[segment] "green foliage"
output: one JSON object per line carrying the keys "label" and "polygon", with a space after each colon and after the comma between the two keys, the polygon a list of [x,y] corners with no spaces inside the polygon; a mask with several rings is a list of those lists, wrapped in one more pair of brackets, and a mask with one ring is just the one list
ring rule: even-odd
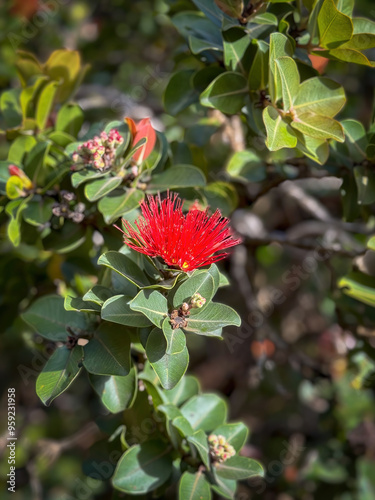
{"label": "green foliage", "polygon": [[[220,287],[229,283],[216,265],[186,273],[119,246],[122,234],[111,227],[123,217],[133,224],[140,202],[150,194],[179,191],[189,207],[194,201],[229,215],[239,206],[243,209],[286,180],[325,176],[343,182],[332,198],[341,196],[343,221],[338,231],[350,233],[344,243],[366,248],[351,265],[329,261],[329,268],[337,266],[339,278],[319,307],[336,311],[329,316],[347,332],[360,325],[362,337],[372,329],[375,286],[372,262],[375,245],[371,232],[375,197],[375,130],[372,117],[360,122],[354,112],[359,106],[345,71],[357,78],[375,65],[371,59],[375,45],[375,21],[353,15],[353,0],[304,0],[300,2],[273,1],[254,3],[232,0],[188,0],[180,2],[155,2],[155,12],[144,9],[141,30],[148,31],[153,15],[180,34],[186,43],[176,40],[175,61],[169,80],[162,83],[165,114],[158,116],[166,132],[156,132],[155,145],[145,159],[135,160],[151,143],[150,133],[136,141],[132,121],[107,110],[94,117],[73,100],[88,69],[78,52],[59,48],[43,64],[32,53],[21,50],[12,58],[7,79],[19,77],[19,85],[8,89],[3,84],[3,73],[7,76],[7,61],[1,68],[0,124],[2,133],[0,180],[5,292],[0,306],[6,310],[17,287],[10,321],[30,345],[35,341],[31,330],[55,347],[36,379],[36,393],[46,407],[66,391],[83,371],[105,412],[113,414],[109,425],[123,452],[112,477],[112,486],[122,494],[162,497],[169,487],[181,499],[235,498],[237,482],[264,474],[261,464],[240,454],[248,438],[248,429],[242,422],[227,423],[228,405],[219,395],[201,392],[198,380],[187,373],[190,355],[196,359],[205,337],[222,337],[224,327],[241,327],[240,315],[228,305],[213,301]],[[343,342],[351,369],[343,376],[332,370],[331,398],[339,438],[332,456],[341,457],[345,432],[357,428],[363,415],[371,421],[374,410],[367,387],[374,372],[372,344],[361,337],[353,354],[350,339]],[[318,450],[302,470],[308,480],[334,484],[346,481],[355,459],[350,456],[345,464],[332,464]],[[120,143],[97,165],[87,143],[116,128]],[[357,460],[358,490],[361,498],[370,498],[374,489],[372,455]],[[213,455],[207,436],[221,435],[236,453],[222,462]],[[320,373],[313,362],[305,367],[321,408],[328,397],[314,385]],[[263,247],[263,228],[257,227],[263,257],[254,252],[253,261],[263,258],[272,269],[275,247]],[[135,436],[134,425],[148,419],[156,425],[141,441]],[[98,81],[105,81],[105,48],[95,47],[102,60],[93,70]],[[260,374],[274,370],[264,351],[256,360]],[[334,79],[323,74],[312,56],[333,61],[328,67]],[[286,386],[303,394],[303,385],[294,372]],[[192,307],[191,299],[197,292],[206,300],[202,307]],[[265,228],[269,223],[267,205],[259,205]],[[274,322],[258,329],[259,338],[266,334],[275,328]],[[279,373],[269,392],[284,386]],[[165,49],[167,37],[163,34],[155,53]],[[350,250],[342,248],[336,257],[352,258]],[[137,72],[123,66],[121,71],[137,79]],[[294,348],[284,356],[299,363]],[[326,490],[330,498],[345,499],[334,490]],[[308,192],[307,205],[311,213],[316,209]],[[23,322],[15,319],[14,308],[21,310]],[[126,31],[127,19],[114,32]],[[244,248],[252,239],[245,230]],[[302,490],[296,487],[290,495],[298,497]],[[324,223],[331,224],[330,218],[320,214]],[[133,80],[123,86],[130,93]],[[20,264],[28,263],[32,271],[26,271]],[[321,371],[326,379],[328,367],[324,365]],[[265,274],[253,280],[264,283]],[[331,249],[334,256],[337,248],[335,240]],[[279,227],[286,223],[280,216]]]}
{"label": "green foliage", "polygon": [[56,349],[56,350],[47,362],[43,370],[38,377],[36,384],[36,391],[42,402],[48,406],[58,396],[67,389],[78,375],[81,369],[81,364],[83,355],[81,347],[76,346],[71,349],[64,346]]}

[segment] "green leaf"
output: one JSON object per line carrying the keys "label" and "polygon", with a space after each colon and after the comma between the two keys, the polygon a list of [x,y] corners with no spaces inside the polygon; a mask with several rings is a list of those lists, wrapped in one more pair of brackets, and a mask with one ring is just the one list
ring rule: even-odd
{"label": "green leaf", "polygon": [[[178,308],[184,303],[189,303],[191,298],[195,293],[199,293],[202,297],[206,299],[206,305],[210,302],[214,294],[214,281],[212,276],[207,272],[203,273],[197,274],[185,280],[177,289],[173,297],[173,307]],[[194,310],[191,311],[193,314]]]}
{"label": "green leaf", "polygon": [[224,327],[229,325],[240,326],[241,322],[241,319],[237,313],[230,307],[222,304],[210,302],[203,310],[199,310],[195,315],[189,317],[188,322],[188,326],[183,329],[187,331],[202,335],[209,335]]}
{"label": "green leaf", "polygon": [[0,159],[0,190],[1,194],[5,194],[5,189],[6,183],[9,178],[11,175],[9,172],[9,167],[12,163],[8,161],[1,161]]}
{"label": "green leaf", "polygon": [[141,313],[132,310],[129,304],[132,299],[130,296],[117,295],[108,299],[102,306],[101,315],[102,319],[115,323],[127,326],[142,327],[150,326],[151,322]]}
{"label": "green leaf", "polygon": [[108,288],[101,285],[96,285],[91,289],[83,296],[83,300],[85,301],[92,302],[97,305],[102,306],[106,300],[113,296],[113,291]]}
{"label": "green leaf", "polygon": [[179,406],[192,397],[198,394],[200,390],[199,380],[190,375],[188,375],[183,377],[177,385],[173,389],[164,391],[164,393],[169,402],[174,405]]}
{"label": "green leaf", "polygon": [[120,194],[115,193],[109,196],[106,196],[101,199],[98,204],[98,209],[103,216],[106,224],[111,224],[121,217],[135,209],[138,208],[139,204],[144,198],[144,194],[141,190],[135,189],[128,189]]}
{"label": "green leaf", "polygon": [[98,264],[108,267],[122,276],[138,287],[140,288],[149,285],[150,283],[147,277],[141,269],[137,265],[134,261],[125,255],[119,252],[114,251],[110,251],[101,255],[98,260]]}
{"label": "green leaf", "polygon": [[161,412],[166,416],[168,420],[172,421],[175,418],[181,416],[181,412],[179,410],[175,405],[171,404],[162,404],[157,407],[157,410]]}
{"label": "green leaf", "polygon": [[84,347],[84,359],[83,364],[88,372],[97,375],[120,376],[124,376],[128,375],[131,366],[130,353],[130,338],[127,332],[113,324],[104,322],[99,326],[92,339]]}
{"label": "green leaf", "polygon": [[166,112],[174,116],[181,112],[192,104],[199,102],[199,94],[193,85],[192,78],[195,73],[195,70],[184,70],[176,73],[170,78],[164,94],[164,105]]}
{"label": "green leaf", "polygon": [[333,139],[339,142],[344,142],[345,138],[342,125],[337,121],[327,116],[319,115],[312,113],[305,113],[300,115],[292,121],[291,126],[295,129],[306,135],[308,135],[316,139],[326,140],[327,139]]}
{"label": "green leaf", "polygon": [[[317,20],[319,12],[324,0],[313,0],[312,4],[313,5],[309,6],[310,14],[308,21],[307,29],[310,34],[311,43],[315,45],[319,45],[318,28],[318,24]],[[310,2],[310,0],[303,0],[306,1]]]}
{"label": "green leaf", "polygon": [[216,471],[219,476],[226,479],[230,479],[241,480],[256,476],[263,476],[264,472],[263,468],[261,464],[255,460],[248,458],[236,455],[221,463],[216,463],[214,467]]}
{"label": "green leaf", "polygon": [[336,49],[333,49],[328,52],[320,52],[320,56],[328,57],[331,59],[362,65],[373,67],[375,66],[375,62],[371,61],[361,52],[355,49],[349,47],[345,44]]}
{"label": "green leaf", "polygon": [[72,185],[73,187],[77,187],[85,182],[93,179],[102,177],[107,175],[107,172],[101,172],[96,170],[90,169],[83,169],[83,170],[76,172],[74,172],[71,178]]}
{"label": "green leaf", "polygon": [[248,74],[248,84],[250,91],[261,90],[265,89],[268,83],[269,74],[268,70],[269,58],[269,45],[265,42],[261,40],[253,40],[252,42],[253,46],[256,46],[256,52],[251,65],[251,68]]}
{"label": "green leaf", "polygon": [[22,112],[19,99],[20,97],[20,89],[13,89],[2,92],[0,99],[0,108],[2,116],[8,129],[19,127],[22,123]]}
{"label": "green leaf", "polygon": [[165,191],[169,189],[173,190],[176,189],[190,187],[200,187],[205,185],[206,183],[205,177],[202,171],[196,167],[189,165],[185,165],[175,165],[169,168],[160,174],[154,175],[148,187],[148,192],[152,192]]}
{"label": "green leaf", "polygon": [[323,139],[318,139],[302,134],[295,130],[298,139],[297,148],[307,156],[318,163],[322,165],[326,162],[329,156],[329,146],[327,141]]}
{"label": "green leaf", "polygon": [[225,499],[234,500],[237,487],[237,481],[223,478],[217,475],[216,471],[213,469],[213,474],[215,482],[212,486],[212,490]]}
{"label": "green leaf", "polygon": [[263,120],[266,128],[267,134],[266,146],[271,151],[276,151],[283,148],[294,148],[297,144],[297,138],[289,124],[283,120],[279,112],[271,106],[267,106],[263,112]]}
{"label": "green leaf", "polygon": [[45,86],[41,92],[38,101],[36,108],[36,122],[40,130],[44,130],[46,126],[47,122],[52,110],[55,98],[60,82],[52,81]]}
{"label": "green leaf", "polygon": [[214,429],[221,425],[226,421],[227,413],[227,407],[225,401],[217,395],[206,393],[204,394],[195,396],[187,401],[181,408],[181,413],[191,424],[194,430],[198,430],[200,429],[206,432],[210,432]]}
{"label": "green leaf", "polygon": [[282,96],[282,86],[281,77],[275,60],[286,56],[292,57],[293,53],[293,48],[288,38],[284,35],[280,33],[272,33],[270,38],[269,61],[269,89],[272,103],[276,103]]}
{"label": "green leaf", "polygon": [[351,158],[355,161],[361,163],[366,157],[366,149],[368,141],[367,142],[366,131],[362,123],[358,121],[352,119],[348,119],[341,122],[344,129],[345,137],[345,144],[348,148]]}
{"label": "green leaf", "polygon": [[129,305],[132,310],[140,312],[144,315],[155,325],[161,328],[163,322],[165,318],[168,314],[168,306],[167,299],[159,292],[155,290],[141,290],[138,294],[129,304]]}
{"label": "green leaf", "polygon": [[32,86],[26,87],[22,89],[19,99],[22,110],[22,114],[24,118],[24,120],[28,118],[34,118],[35,106],[35,98],[40,94],[41,90],[48,82],[48,78],[43,75],[36,78]]}
{"label": "green leaf", "polygon": [[227,20],[232,21],[230,17],[225,14],[215,3],[215,0],[193,0],[193,2],[198,8],[200,10],[218,27],[221,28],[223,24],[223,19]]}
{"label": "green leaf", "polygon": [[287,111],[291,110],[293,107],[293,102],[299,88],[300,80],[299,74],[296,62],[290,57],[286,57],[275,58],[276,67],[280,78],[281,88],[283,103],[284,110]]}
{"label": "green leaf", "polygon": [[339,11],[345,14],[351,18],[352,14],[354,7],[355,0],[334,0],[335,4]]}
{"label": "green leaf", "polygon": [[119,413],[131,407],[136,397],[138,385],[137,384],[136,370],[133,366],[127,376],[104,376],[89,374],[89,379],[92,386],[100,398],[104,406],[112,413]]}
{"label": "green leaf", "polygon": [[100,313],[101,308],[99,305],[85,301],[80,298],[68,296],[65,296],[64,306],[67,311],[76,311],[94,313]]}
{"label": "green leaf", "polygon": [[64,102],[72,95],[83,76],[86,68],[82,68],[79,51],[62,49],[53,51],[44,66],[44,71],[51,79],[61,83],[57,98],[59,102]]}
{"label": "green leaf", "polygon": [[312,112],[333,118],[342,108],[346,101],[345,92],[342,86],[330,79],[323,77],[313,77],[301,83],[295,98],[293,106],[298,115],[307,112]]}
{"label": "green leaf", "polygon": [[186,11],[188,12],[181,12],[174,16],[172,20],[173,23],[181,34],[187,39],[191,36],[194,36],[201,39],[215,43],[216,42],[219,46],[222,42],[221,33],[219,29],[212,23],[200,12]]}
{"label": "green leaf", "polygon": [[202,471],[194,473],[187,471],[182,475],[179,485],[179,493],[178,500],[212,500],[210,485],[206,479]]}
{"label": "green leaf", "polygon": [[47,223],[50,219],[52,215],[52,208],[55,203],[55,199],[44,197],[38,200],[34,199],[30,201],[23,211],[23,217],[26,222],[34,226],[38,227]]}
{"label": "green leaf", "polygon": [[329,48],[334,49],[351,39],[353,32],[353,24],[350,17],[342,13],[337,9],[333,0],[324,0],[317,19],[320,39],[320,45],[325,48]]}
{"label": "green leaf", "polygon": [[64,132],[60,131],[53,131],[48,134],[48,137],[54,144],[63,148],[67,147],[70,144],[74,141],[74,137]]}
{"label": "green leaf", "polygon": [[233,72],[226,72],[226,73],[219,75],[206,89],[200,96],[200,101],[202,105],[216,109],[224,113],[231,114],[235,114],[239,112],[244,105],[245,101],[245,97],[248,93],[248,88],[246,79],[241,74]]}
{"label": "green leaf", "polygon": [[133,495],[147,493],[154,490],[158,487],[166,482],[172,473],[172,457],[170,453],[170,449],[163,441],[157,440],[151,440],[139,445],[133,446],[120,458],[113,476],[112,481],[114,488],[123,492]]}
{"label": "green leaf", "polygon": [[215,0],[216,5],[226,14],[234,18],[239,19],[242,17],[242,13],[244,9],[244,5],[243,0]]}
{"label": "green leaf", "polygon": [[[175,449],[179,449],[181,445],[181,434],[179,430],[175,428],[172,424],[172,420],[178,417],[183,418],[180,412],[176,406],[168,404],[161,404],[163,405],[157,404],[157,410],[162,413],[166,416],[166,420],[165,425],[167,433]],[[149,383],[147,387],[147,381],[145,381],[146,387],[149,389],[150,385]],[[158,400],[160,396],[158,392],[156,397]]]}
{"label": "green leaf", "polygon": [[32,180],[36,181],[39,185],[43,185],[47,173],[45,168],[46,162],[51,145],[50,141],[43,141],[36,144],[34,148],[30,151],[26,158],[25,163],[25,172]]}
{"label": "green leaf", "polygon": [[49,236],[44,239],[44,245],[47,250],[52,250],[55,252],[62,254],[71,252],[80,246],[85,242],[87,237],[86,228],[82,225],[77,224],[73,222],[66,220],[64,224],[60,230],[52,232]]}
{"label": "green leaf", "polygon": [[375,47],[375,22],[365,18],[354,18],[352,19],[354,30],[353,35],[351,39],[345,44],[345,47],[349,47],[358,50],[365,50],[370,49]]}
{"label": "green leaf", "polygon": [[17,58],[15,64],[19,78],[20,78],[22,86],[25,87],[32,78],[43,73],[43,70],[39,62],[35,56],[31,53],[21,50],[17,50]]}
{"label": "green leaf", "polygon": [[147,340],[146,349],[146,353],[151,365],[155,371],[163,388],[168,390],[174,388],[183,376],[187,368],[189,360],[188,351],[186,347],[186,340],[183,332],[179,329],[172,330],[169,322],[169,318],[165,318],[163,325],[163,331],[156,328],[152,330]]}
{"label": "green leaf", "polygon": [[193,434],[187,438],[187,441],[195,446],[204,465],[209,469],[209,448],[207,438],[207,436],[204,431],[200,429]]}
{"label": "green leaf", "polygon": [[360,272],[351,272],[346,276],[340,279],[338,283],[338,287],[342,289],[342,292],[351,297],[375,308],[375,278]]}
{"label": "green leaf", "polygon": [[[224,73],[224,69],[214,66],[207,66],[197,71],[194,75],[192,79],[193,85],[196,90],[199,94],[204,91],[211,82],[219,75]],[[199,98],[198,101],[199,103]]]}
{"label": "green leaf", "polygon": [[32,136],[18,136],[12,143],[9,149],[8,156],[8,161],[12,163],[16,163],[17,165],[22,164],[25,154],[32,150],[37,143],[36,139]]}
{"label": "green leaf", "polygon": [[357,186],[358,196],[358,204],[365,205],[371,204],[375,202],[375,174],[373,170],[362,166],[358,166],[354,168],[354,175]]}
{"label": "green leaf", "polygon": [[87,327],[87,325],[83,314],[71,311],[64,310],[64,298],[57,296],[49,295],[37,299],[22,315],[22,319],[28,323],[40,335],[50,340],[59,341],[63,341],[67,340],[68,335],[67,326],[78,334]]}
{"label": "green leaf", "polygon": [[84,114],[80,106],[73,104],[69,103],[62,106],[57,115],[55,126],[55,129],[59,131],[65,132],[76,138],[81,129],[84,119]]}
{"label": "green leaf", "polygon": [[261,182],[267,178],[266,167],[265,162],[260,159],[256,154],[256,153],[250,150],[245,150],[236,152],[235,152],[230,159],[226,169],[229,175],[233,178],[246,182]]}
{"label": "green leaf", "polygon": [[123,179],[122,177],[112,176],[107,176],[106,178],[93,181],[92,183],[86,184],[84,191],[86,198],[90,201],[96,201],[113,191],[116,188],[122,183]]}
{"label": "green leaf", "polygon": [[249,431],[244,423],[241,422],[237,423],[228,423],[220,426],[213,430],[213,434],[218,435],[224,436],[227,442],[232,445],[237,453],[243,447],[247,440]]}
{"label": "green leaf", "polygon": [[192,429],[191,425],[186,418],[182,416],[177,416],[179,417],[174,418],[172,422],[173,427],[178,431],[181,436],[185,438],[186,437],[192,435],[194,432],[193,427]]}
{"label": "green leaf", "polygon": [[36,382],[36,391],[38,396],[45,405],[49,406],[53,400],[67,389],[78,375],[81,369],[80,364],[83,356],[83,352],[81,346],[76,346],[70,350],[65,346],[56,349],[45,365],[42,371],[39,375]]}
{"label": "green leaf", "polygon": [[192,36],[190,36],[188,40],[190,49],[193,54],[199,54],[206,51],[210,50],[217,51],[222,51],[222,46],[215,41],[214,42],[209,40],[202,40],[199,38]]}
{"label": "green leaf", "polygon": [[6,213],[10,216],[10,220],[7,229],[7,233],[8,237],[12,244],[16,247],[20,244],[21,240],[21,218],[23,210],[27,207],[27,203],[31,200],[32,196],[30,196],[27,198],[14,200],[8,203],[5,209]]}
{"label": "green leaf", "polygon": [[242,27],[233,27],[223,32],[224,52],[224,62],[225,66],[228,70],[241,73],[245,76],[247,76],[251,62],[251,39]]}

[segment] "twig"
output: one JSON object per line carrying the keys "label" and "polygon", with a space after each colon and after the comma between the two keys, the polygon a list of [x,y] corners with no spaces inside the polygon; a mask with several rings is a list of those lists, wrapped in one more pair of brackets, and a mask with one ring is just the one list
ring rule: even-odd
{"label": "twig", "polygon": [[347,250],[334,246],[330,246],[330,247],[311,242],[307,243],[302,241],[289,240],[284,237],[279,237],[270,235],[269,237],[257,238],[245,238],[244,243],[247,247],[253,247],[272,244],[273,243],[277,243],[284,246],[289,246],[298,249],[312,251],[321,248],[325,251],[332,254],[344,257],[350,258],[354,258],[364,254],[368,250],[365,248],[361,248],[361,250]]}
{"label": "twig", "polygon": [[43,496],[43,490],[41,482],[40,482],[36,468],[35,462],[30,462],[26,464],[26,469],[29,475],[30,481],[30,486],[32,491],[33,499],[34,500],[42,500]]}
{"label": "twig", "polygon": [[41,449],[40,456],[46,459],[51,463],[55,462],[62,452],[77,446],[87,448],[97,441],[102,438],[102,433],[94,422],[90,422],[81,430],[69,437],[59,441],[46,439],[42,440],[38,443],[38,447]]}

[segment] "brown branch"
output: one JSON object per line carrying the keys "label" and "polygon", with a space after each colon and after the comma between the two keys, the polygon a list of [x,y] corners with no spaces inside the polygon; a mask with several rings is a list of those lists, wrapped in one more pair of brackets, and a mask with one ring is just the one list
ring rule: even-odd
{"label": "brown branch", "polygon": [[59,441],[47,439],[40,440],[37,447],[41,450],[39,454],[40,457],[47,460],[51,464],[57,460],[61,453],[72,448],[79,447],[86,449],[90,447],[94,443],[104,436],[95,423],[90,422],[81,430],[69,437]]}
{"label": "brown branch", "polygon": [[245,238],[244,245],[250,248],[275,243],[279,244],[283,246],[287,246],[302,250],[311,251],[316,250],[318,247],[329,253],[333,255],[345,257],[350,258],[354,258],[363,255],[367,250],[367,248],[362,248],[359,250],[345,250],[345,249],[333,246],[325,246],[320,244],[316,242],[309,242],[289,240],[286,238],[281,236],[279,237],[275,235],[270,235],[269,237],[257,238]]}

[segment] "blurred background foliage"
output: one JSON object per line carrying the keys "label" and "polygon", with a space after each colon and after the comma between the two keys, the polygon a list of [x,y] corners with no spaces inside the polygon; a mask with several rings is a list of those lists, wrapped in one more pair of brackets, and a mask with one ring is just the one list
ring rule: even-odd
{"label": "blurred background foliage", "polygon": [[[265,479],[241,483],[237,499],[294,500],[370,500],[375,498],[375,423],[374,376],[375,372],[374,309],[342,294],[336,287],[336,280],[351,269],[351,255],[340,251],[312,264],[312,249],[257,242],[245,243],[221,267],[231,279],[231,286],[219,291],[219,299],[236,308],[244,320],[242,335],[228,329],[226,340],[220,343],[196,336],[190,343],[191,371],[199,377],[204,389],[223,393],[229,400],[232,419],[245,421],[252,431],[245,453],[262,461],[267,471]],[[172,118],[163,110],[163,94],[173,70],[201,67],[171,23],[170,13],[196,8],[189,0],[124,0],[80,1],[58,0],[42,2],[17,0],[0,5],[0,90],[16,85],[15,59],[17,49],[26,49],[44,61],[55,48],[78,49],[90,69],[76,99],[85,111],[86,129],[94,122],[130,116],[136,119],[152,115],[156,128],[165,131],[177,158],[190,156],[192,162],[205,170],[211,180],[227,180],[222,171],[232,150],[217,116],[198,106]],[[49,293],[60,287],[69,287],[81,295],[89,288],[91,269],[84,257],[85,245],[64,257],[21,246],[15,250],[2,235],[0,246],[1,319],[2,324],[0,376],[2,393],[0,422],[6,422],[6,387],[17,388],[18,469],[16,500],[113,499],[122,498],[119,493],[113,494],[108,482],[88,477],[91,473],[107,480],[118,458],[116,440],[108,443],[108,437],[121,422],[121,415],[110,416],[99,403],[86,380],[80,379],[47,410],[36,397],[34,386],[37,375],[48,356],[48,347],[15,319],[29,293]],[[236,208],[232,222],[240,232],[249,227],[265,240],[269,234],[290,236],[310,228],[313,235],[330,226],[333,232],[339,230],[343,210],[336,180],[323,178],[308,182],[287,183],[261,197],[251,184],[236,183],[228,198],[233,203],[219,207],[229,214]],[[373,120],[375,72],[367,67],[331,61],[325,71],[345,88],[349,102],[339,118],[354,117],[368,126]],[[375,7],[371,0],[357,0],[355,12],[375,20]],[[363,241],[359,226],[352,238],[360,251]],[[6,158],[8,145],[0,135],[0,159]],[[9,467],[2,462],[0,474],[3,478]],[[214,192],[210,201],[214,209],[218,203]],[[272,301],[276,290],[284,300]]]}

